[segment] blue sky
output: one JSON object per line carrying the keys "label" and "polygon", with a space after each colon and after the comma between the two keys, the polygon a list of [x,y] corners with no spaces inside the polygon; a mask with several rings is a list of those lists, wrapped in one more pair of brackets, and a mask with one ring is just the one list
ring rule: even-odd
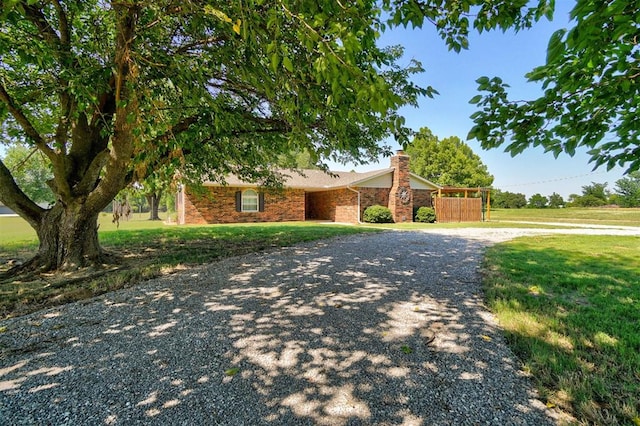
{"label": "blue sky", "polygon": [[[467,102],[478,93],[475,81],[480,76],[498,76],[511,86],[510,95],[513,99],[533,99],[541,93],[539,86],[526,81],[524,75],[536,66],[544,64],[549,37],[556,29],[569,27],[569,12],[575,2],[567,0],[557,0],[553,21],[542,20],[531,29],[520,33],[495,31],[481,34],[472,33],[469,50],[456,53],[447,49],[432,27],[427,26],[418,30],[395,29],[384,34],[380,45],[403,45],[405,49],[405,60],[415,59],[421,62],[426,71],[413,79],[421,86],[431,85],[441,94],[434,99],[422,98],[418,108],[406,108],[400,111],[406,117],[406,125],[416,130],[422,127],[428,127],[440,138],[456,136],[464,140],[473,123],[469,117],[474,111],[474,106]],[[572,157],[562,153],[556,160],[551,153],[544,153],[543,149],[532,148],[514,157],[498,148],[486,151],[482,149],[476,141],[466,141],[495,177],[494,187],[507,191],[524,193],[529,197],[537,192],[547,196],[556,191],[566,199],[571,193],[582,194],[582,187],[593,182],[602,183],[607,182],[610,190],[615,189],[615,181],[623,176],[624,168],[614,169],[607,173],[605,166],[594,171],[588,155],[583,151]],[[365,171],[388,166],[389,159],[381,158],[379,163],[360,167],[336,166],[335,169]],[[389,141],[395,150],[400,148],[394,141]]]}

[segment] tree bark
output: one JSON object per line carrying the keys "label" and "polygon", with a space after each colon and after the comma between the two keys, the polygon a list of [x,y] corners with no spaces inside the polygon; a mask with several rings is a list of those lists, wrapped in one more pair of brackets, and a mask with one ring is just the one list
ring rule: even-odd
{"label": "tree bark", "polygon": [[37,232],[40,244],[35,260],[37,268],[43,270],[73,270],[88,266],[95,266],[101,263],[103,259],[103,253],[98,240],[98,213],[89,213],[79,205],[63,207],[61,204],[57,204],[43,215],[39,228]]}
{"label": "tree bark", "polygon": [[150,208],[150,213],[149,220],[161,220],[158,213],[159,203],[162,196],[162,191],[156,191],[158,192],[150,193],[146,194],[145,196]]}
{"label": "tree bark", "polygon": [[36,273],[52,271],[74,271],[80,268],[89,267],[99,267],[105,262],[106,254],[100,247],[98,239],[98,213],[91,213],[78,204],[65,207],[59,203],[52,208],[43,212],[38,223],[35,228],[39,241],[39,247],[35,256],[23,264],[18,265],[3,273],[2,277],[10,277],[25,273]]}

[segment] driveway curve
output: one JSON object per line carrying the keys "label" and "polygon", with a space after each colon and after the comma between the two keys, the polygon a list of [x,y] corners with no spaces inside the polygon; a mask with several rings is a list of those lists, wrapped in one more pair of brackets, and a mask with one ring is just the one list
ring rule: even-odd
{"label": "driveway curve", "polygon": [[86,301],[0,322],[0,424],[126,425],[135,424],[236,425],[478,425],[542,425],[555,423],[554,414],[539,401],[506,345],[491,314],[483,307],[478,270],[485,245],[524,233],[521,229],[511,233],[501,229],[486,233],[464,230],[432,232],[389,232],[344,237],[300,245],[271,252],[226,259]]}

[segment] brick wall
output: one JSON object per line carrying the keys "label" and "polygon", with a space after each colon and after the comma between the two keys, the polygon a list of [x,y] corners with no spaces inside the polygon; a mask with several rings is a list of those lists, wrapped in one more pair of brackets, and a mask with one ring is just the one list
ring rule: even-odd
{"label": "brick wall", "polygon": [[[341,189],[306,193],[302,190],[288,189],[281,191],[266,191],[264,212],[236,212],[235,193],[243,188],[229,187],[208,187],[206,196],[198,196],[186,192],[184,198],[184,210],[185,224],[268,222],[314,220],[329,220],[337,222],[356,223],[367,207],[377,204],[390,207],[396,222],[413,221],[413,207],[432,206],[431,191],[424,189],[410,189],[409,157],[400,150],[397,155],[391,158],[391,165],[394,169],[392,188],[357,188],[360,194],[360,215],[358,215],[358,194],[346,188]],[[402,189],[408,190],[408,197],[402,197]]]}
{"label": "brick wall", "polygon": [[335,214],[335,206],[332,202],[332,191],[322,191],[318,192],[311,192],[306,194],[306,219],[313,220],[334,220]]}
{"label": "brick wall", "polygon": [[357,212],[357,194],[347,189],[341,189],[337,190],[312,192],[307,193],[306,203],[307,215],[307,219],[314,220],[329,220],[337,222],[356,223],[358,219]]}
{"label": "brick wall", "polygon": [[[207,224],[207,222],[203,216],[201,212],[192,201],[192,199],[196,199],[194,195],[190,195],[185,192],[183,197],[184,207],[184,222],[181,224]],[[196,201],[197,205],[199,203]]]}
{"label": "brick wall", "polygon": [[363,217],[364,211],[368,206],[376,205],[389,206],[389,188],[358,188],[360,194],[361,200],[361,218]]}
{"label": "brick wall", "polygon": [[334,199],[336,204],[335,222],[352,223],[357,223],[358,219],[357,203],[358,197],[357,193],[347,189],[333,190]]}
{"label": "brick wall", "polygon": [[185,224],[237,223],[294,221],[305,221],[305,195],[303,190],[288,189],[281,191],[265,192],[264,201],[264,212],[236,212],[235,196],[236,191],[240,191],[244,188],[224,187],[208,187],[205,196],[198,196],[189,192],[185,192]]}
{"label": "brick wall", "polygon": [[414,208],[423,207],[433,207],[433,204],[431,196],[431,190],[421,189],[413,189],[413,204]]}

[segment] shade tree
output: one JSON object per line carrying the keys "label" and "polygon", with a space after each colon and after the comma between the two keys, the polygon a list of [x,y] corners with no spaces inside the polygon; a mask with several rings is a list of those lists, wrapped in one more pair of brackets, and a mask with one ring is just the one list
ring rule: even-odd
{"label": "shade tree", "polygon": [[610,191],[607,189],[608,183],[599,183],[593,182],[589,185],[582,186],[582,195],[573,195],[571,201],[571,206],[584,207],[597,207],[609,204]]}
{"label": "shade tree", "polygon": [[565,203],[563,197],[559,194],[555,192],[553,192],[548,198],[549,204],[547,205],[551,208],[559,208],[564,207]]}
{"label": "shade tree", "polygon": [[258,0],[214,4],[197,0],[119,0],[15,0],[0,3],[0,120],[9,137],[1,143],[23,143],[47,157],[53,175],[50,184],[55,203],[49,208],[40,207],[17,183],[11,170],[0,160],[0,200],[24,218],[35,230],[40,243],[36,256],[21,267],[34,270],[73,269],[106,261],[97,236],[97,215],[122,189],[153,169],[179,170],[183,179],[221,181],[230,172],[255,183],[271,179],[274,160],[280,153],[310,151],[321,163],[327,160],[365,162],[391,152],[378,142],[392,135],[403,143],[411,135],[397,109],[416,104],[419,97],[434,95],[435,89],[413,85],[410,77],[423,69],[415,60],[399,65],[400,47],[378,47],[380,32],[397,25],[435,25],[441,38],[453,51],[467,47],[469,29],[524,28],[552,11],[552,1],[541,0],[531,7],[526,2],[466,0],[434,3],[399,0],[344,2],[302,2]]}
{"label": "shade tree", "polygon": [[405,150],[411,158],[410,167],[412,172],[441,185],[465,187],[489,187],[493,182],[493,177],[489,172],[487,167],[468,145],[455,136],[440,139],[427,128],[422,127]]}

